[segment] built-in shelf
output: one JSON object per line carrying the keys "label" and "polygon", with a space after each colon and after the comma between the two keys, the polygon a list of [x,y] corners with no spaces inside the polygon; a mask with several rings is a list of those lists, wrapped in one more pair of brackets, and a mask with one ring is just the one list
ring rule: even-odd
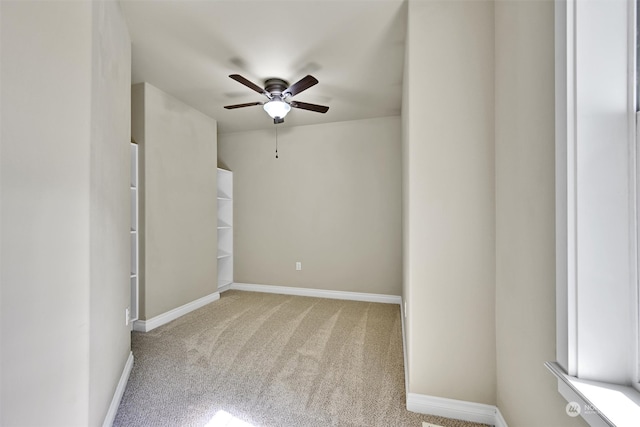
{"label": "built-in shelf", "polygon": [[139,201],[138,188],[138,145],[134,143],[130,143],[130,150],[131,173],[130,184],[131,216],[130,232],[131,250],[130,297],[130,314],[131,326],[139,317],[138,313],[139,289],[139,261],[138,257],[139,251],[139,243],[138,226],[139,222],[138,211],[139,213],[138,205]]}
{"label": "built-in shelf", "polygon": [[219,248],[217,258],[219,259],[229,257],[233,256],[231,255],[233,254],[224,251],[220,249]]}
{"label": "built-in shelf", "polygon": [[224,222],[225,221],[218,220],[217,228],[220,229],[228,229],[232,228],[232,225]]}
{"label": "built-in shelf", "polygon": [[[222,188],[218,185],[217,198],[219,199],[232,200],[232,188]],[[229,173],[231,177],[230,179],[232,180],[232,173],[223,169],[218,168],[218,171],[222,171],[223,174],[227,172]],[[226,181],[223,185],[224,186],[226,185]],[[221,176],[220,174],[217,176]]]}
{"label": "built-in shelf", "polygon": [[221,291],[228,289],[233,282],[233,176],[232,172],[218,168],[217,173],[217,194],[218,208],[217,212],[218,246],[217,262],[218,272],[218,289]]}

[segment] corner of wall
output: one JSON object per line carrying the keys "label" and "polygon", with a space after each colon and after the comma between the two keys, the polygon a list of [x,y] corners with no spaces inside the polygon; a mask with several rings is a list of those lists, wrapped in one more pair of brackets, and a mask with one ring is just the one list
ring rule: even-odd
{"label": "corner of wall", "polygon": [[[408,2],[408,12],[403,109],[403,205],[404,297],[407,303],[406,327],[409,371],[409,392],[492,405],[495,401],[495,291],[494,90],[494,62],[493,3],[488,1],[468,2],[444,2]],[[457,353],[456,363],[451,363],[450,352]],[[425,341],[425,329],[430,339]]]}
{"label": "corner of wall", "polygon": [[130,238],[131,215],[130,204],[130,149],[131,125],[130,120],[131,98],[131,42],[126,24],[117,2],[103,0],[91,2],[92,17],[91,124],[90,153],[90,238],[89,359],[89,425],[101,424],[108,410],[124,366],[131,351],[129,326],[125,323],[125,310],[131,305],[130,274],[131,247]]}
{"label": "corner of wall", "polygon": [[133,133],[140,146],[140,299],[141,303],[140,320],[147,320],[178,307],[196,300],[217,290],[217,228],[215,219],[217,215],[216,195],[217,129],[216,121],[148,83],[133,86]]}

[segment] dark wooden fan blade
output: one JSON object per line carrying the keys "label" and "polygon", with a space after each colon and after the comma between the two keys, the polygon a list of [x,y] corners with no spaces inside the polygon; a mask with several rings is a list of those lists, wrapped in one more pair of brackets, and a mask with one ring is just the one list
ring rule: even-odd
{"label": "dark wooden fan blade", "polygon": [[250,88],[255,91],[268,97],[270,97],[270,95],[266,90],[255,84],[238,74],[231,74],[233,75],[229,75],[229,77],[238,82]]}
{"label": "dark wooden fan blade", "polygon": [[286,96],[288,93],[290,96],[294,96],[299,93],[313,86],[319,82],[314,76],[308,75],[292,85],[283,92],[283,96]]}
{"label": "dark wooden fan blade", "polygon": [[236,104],[234,105],[224,106],[225,109],[234,109],[239,108],[252,106],[261,105],[264,103],[260,102],[251,102],[253,103]]}
{"label": "dark wooden fan blade", "polygon": [[291,101],[290,104],[293,107],[307,110],[322,113],[326,113],[329,109],[329,107],[320,105],[302,102],[296,101]]}

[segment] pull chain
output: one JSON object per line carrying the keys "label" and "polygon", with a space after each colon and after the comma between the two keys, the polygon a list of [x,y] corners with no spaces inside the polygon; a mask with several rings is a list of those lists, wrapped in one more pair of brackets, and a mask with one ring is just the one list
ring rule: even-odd
{"label": "pull chain", "polygon": [[277,159],[279,158],[278,153],[278,137],[277,124],[275,129],[276,141],[276,147],[275,154],[276,152],[275,158]]}

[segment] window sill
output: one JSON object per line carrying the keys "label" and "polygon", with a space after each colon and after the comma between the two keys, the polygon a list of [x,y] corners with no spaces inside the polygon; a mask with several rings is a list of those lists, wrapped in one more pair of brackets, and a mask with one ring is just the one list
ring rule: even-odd
{"label": "window sill", "polygon": [[567,416],[574,416],[581,415],[591,427],[637,427],[640,419],[640,393],[631,387],[617,385],[593,381],[583,380],[567,375],[561,367],[555,362],[546,362],[545,366],[558,378],[558,391],[570,403],[577,403],[574,410],[570,410],[570,404],[567,405]]}

